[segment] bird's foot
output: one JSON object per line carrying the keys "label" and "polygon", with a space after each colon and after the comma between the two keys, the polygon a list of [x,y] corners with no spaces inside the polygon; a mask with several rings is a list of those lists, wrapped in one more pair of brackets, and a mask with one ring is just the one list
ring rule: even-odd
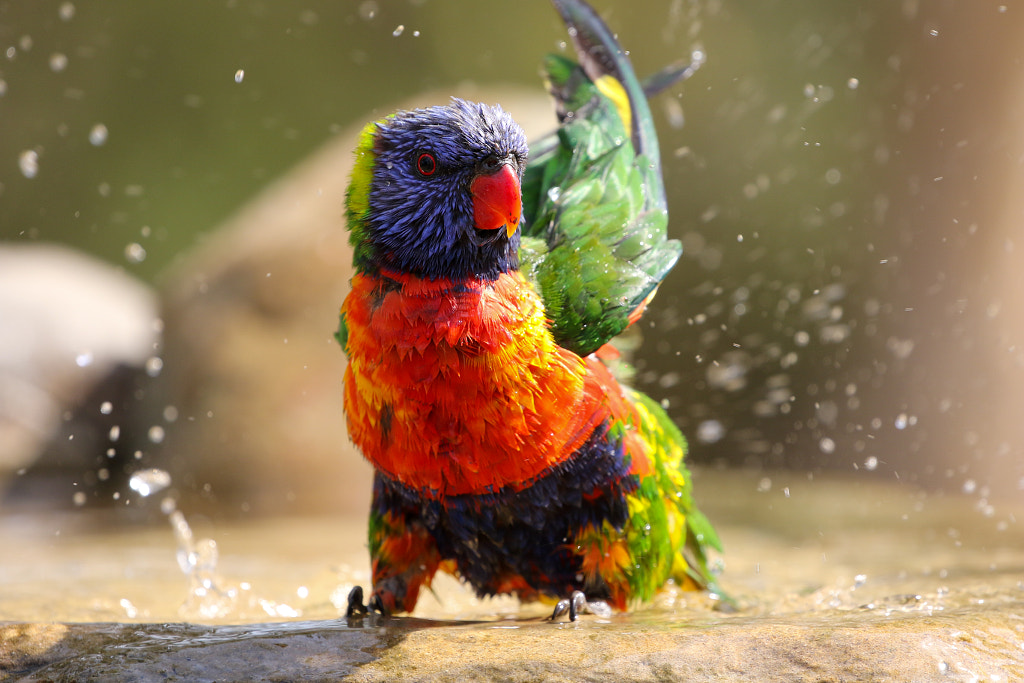
{"label": "bird's foot", "polygon": [[348,605],[346,611],[346,618],[361,618],[371,613],[378,613],[382,616],[389,616],[379,595],[375,593],[371,597],[368,604],[363,604],[363,588],[357,584],[350,592],[348,596]]}
{"label": "bird's foot", "polygon": [[580,591],[573,591],[570,598],[560,600],[556,605],[550,618],[551,621],[557,621],[560,617],[567,615],[570,622],[575,621],[579,614],[589,613],[599,617],[610,617],[612,613],[611,607],[605,602],[596,600],[588,602],[584,594]]}

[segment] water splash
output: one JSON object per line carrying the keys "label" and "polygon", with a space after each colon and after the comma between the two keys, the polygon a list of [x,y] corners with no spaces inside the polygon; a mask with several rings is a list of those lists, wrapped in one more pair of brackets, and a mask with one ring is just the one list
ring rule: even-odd
{"label": "water splash", "polygon": [[163,470],[155,468],[151,468],[136,472],[130,477],[129,484],[130,488],[144,498],[161,491],[170,486],[171,482],[171,478],[169,473]]}
{"label": "water splash", "polygon": [[49,65],[52,71],[56,73],[60,73],[66,69],[68,64],[68,57],[63,53],[57,52],[52,54],[49,60]]}
{"label": "water splash", "polygon": [[26,150],[20,153],[18,161],[19,168],[23,176],[29,179],[35,178],[38,173],[39,167],[39,158],[38,153],[34,150]]}
{"label": "water splash", "polygon": [[[172,496],[168,495],[160,501],[160,510],[170,521],[176,544],[176,558],[179,567],[188,580],[188,593],[178,613],[185,619],[223,619],[229,617],[237,619],[251,618],[253,613],[278,618],[296,618],[302,616],[302,611],[289,605],[260,597],[252,592],[249,582],[230,583],[218,571],[219,551],[217,542],[211,538],[196,539],[191,527]],[[130,488],[144,498],[169,488],[173,479],[165,470],[150,468],[133,473],[129,481]]]}
{"label": "water splash", "polygon": [[96,123],[91,129],[88,137],[91,144],[98,147],[104,145],[108,138],[109,133],[107,127],[101,123]]}
{"label": "water splash", "polygon": [[226,586],[216,570],[219,556],[216,540],[206,538],[196,540],[184,515],[177,507],[173,498],[167,497],[161,501],[161,511],[168,516],[177,545],[176,558],[180,568],[190,582],[186,601],[178,610],[183,616],[196,615],[203,618],[212,619],[225,617],[234,611],[238,602],[239,590],[236,586]]}

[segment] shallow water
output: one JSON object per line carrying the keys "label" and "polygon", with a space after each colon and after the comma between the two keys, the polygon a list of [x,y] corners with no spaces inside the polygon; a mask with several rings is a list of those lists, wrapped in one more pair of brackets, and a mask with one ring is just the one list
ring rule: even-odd
{"label": "shallow water", "polygon": [[[722,586],[739,603],[736,611],[718,609],[722,605],[707,596],[666,590],[653,605],[616,620],[687,624],[765,618],[813,622],[847,619],[852,613],[866,619],[904,614],[932,615],[1012,606],[1024,602],[1024,543],[1021,532],[1022,507],[979,500],[977,496],[931,494],[895,483],[789,473],[773,474],[701,470],[695,473],[699,502],[718,527],[727,551],[720,561]],[[204,581],[190,580],[176,557],[180,548],[162,513],[153,505],[154,525],[120,524],[108,513],[8,515],[0,519],[0,547],[8,549],[0,566],[0,620],[15,622],[185,622],[216,624],[329,620],[342,616],[348,591],[355,583],[368,584],[369,570],[363,518],[286,518],[216,523],[189,518],[196,546],[212,538],[218,551]],[[478,600],[451,578],[442,577],[435,583],[436,594],[422,598],[414,616],[442,620],[539,619],[548,609],[507,599]]]}

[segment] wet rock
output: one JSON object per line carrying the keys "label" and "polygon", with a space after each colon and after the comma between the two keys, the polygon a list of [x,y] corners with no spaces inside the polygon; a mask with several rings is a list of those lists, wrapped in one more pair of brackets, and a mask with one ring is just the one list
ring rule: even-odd
{"label": "wet rock", "polygon": [[1024,673],[1024,655],[1019,648],[1024,624],[1009,613],[973,611],[939,617],[903,617],[889,619],[833,618],[809,621],[754,619],[672,626],[621,621],[609,623],[589,621],[558,625],[536,622],[443,625],[414,619],[391,619],[378,626],[350,627],[342,622],[270,624],[259,627],[204,627],[181,625],[95,625],[49,626],[13,625],[0,629],[0,672],[23,681],[244,681],[337,680],[364,681],[666,681],[933,681],[1020,680]]}
{"label": "wet rock", "polygon": [[469,628],[417,631],[348,679],[354,681],[465,681],[469,680],[544,681],[610,680],[623,681],[849,681],[882,680],[902,681],[1001,680],[1012,680],[1024,673],[1024,657],[991,656],[995,648],[1012,656],[1022,634],[1021,626],[1002,626],[993,617],[973,616],[959,619],[903,619],[873,623],[824,621],[820,623],[774,623],[768,620],[683,627],[583,624],[563,626],[537,625],[516,630]]}

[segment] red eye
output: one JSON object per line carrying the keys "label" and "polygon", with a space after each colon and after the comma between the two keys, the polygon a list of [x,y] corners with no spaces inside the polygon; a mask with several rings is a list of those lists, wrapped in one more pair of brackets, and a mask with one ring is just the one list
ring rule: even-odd
{"label": "red eye", "polygon": [[416,170],[420,175],[425,177],[433,175],[437,169],[437,165],[435,157],[431,154],[427,152],[422,152],[417,155],[416,164]]}

